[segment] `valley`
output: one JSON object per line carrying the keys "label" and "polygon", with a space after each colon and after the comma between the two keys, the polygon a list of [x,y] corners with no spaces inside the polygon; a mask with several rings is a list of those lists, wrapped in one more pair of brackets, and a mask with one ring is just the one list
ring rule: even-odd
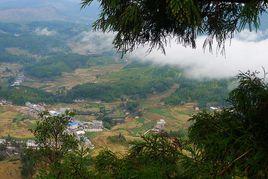
{"label": "valley", "polygon": [[[184,74],[183,69],[169,66],[160,66],[147,62],[142,62],[138,60],[121,58],[112,48],[101,51],[97,54],[81,55],[74,52],[66,44],[81,44],[75,37],[85,33],[83,24],[75,27],[71,23],[45,22],[37,22],[23,25],[4,23],[0,24],[1,31],[7,33],[0,35],[0,39],[8,42],[0,47],[1,81],[0,98],[11,103],[6,106],[1,107],[1,136],[11,136],[17,138],[32,138],[31,134],[28,129],[35,123],[37,116],[27,116],[25,105],[28,102],[35,104],[44,103],[46,110],[54,110],[62,108],[67,108],[73,111],[85,111],[94,115],[77,115],[76,119],[84,121],[104,120],[104,128],[103,132],[88,134],[96,148],[109,147],[120,150],[125,146],[115,147],[121,144],[108,142],[107,137],[121,134],[129,141],[137,138],[148,130],[153,128],[160,119],[165,119],[165,131],[185,132],[188,126],[188,120],[197,108],[208,108],[212,105],[219,106],[225,105],[224,100],[228,91],[228,85],[232,82],[228,80],[208,80],[200,81],[187,78]],[[107,110],[107,119],[103,116],[99,118],[102,109]],[[114,122],[114,118],[124,119],[122,125]],[[44,34],[38,34],[36,29],[46,29]],[[23,79],[16,83],[17,78],[23,74]],[[185,90],[192,92],[185,94]],[[99,48],[95,45],[94,49]]]}
{"label": "valley", "polygon": [[[189,120],[193,114],[204,109],[210,110],[211,105],[218,108],[226,105],[225,100],[230,89],[229,86],[233,83],[232,79],[215,80],[207,79],[192,79],[186,76],[183,68],[166,65],[158,65],[138,59],[121,57],[114,49],[100,46],[101,39],[92,38],[94,32],[86,31],[86,26],[60,22],[37,22],[28,24],[18,24],[0,23],[0,38],[4,43],[0,45],[0,138],[5,140],[10,138],[29,145],[34,137],[30,130],[41,120],[37,112],[48,111],[54,115],[65,109],[72,111],[76,114],[73,120],[74,124],[78,123],[79,127],[70,130],[76,135],[87,139],[94,156],[104,149],[109,149],[117,153],[125,154],[132,142],[140,139],[144,134],[154,131],[164,131],[171,135],[183,137],[187,137],[187,130],[190,124]],[[77,51],[78,45],[83,44],[86,38],[89,45],[95,50]],[[11,162],[5,165],[13,165]],[[99,126],[94,128],[94,124]]]}

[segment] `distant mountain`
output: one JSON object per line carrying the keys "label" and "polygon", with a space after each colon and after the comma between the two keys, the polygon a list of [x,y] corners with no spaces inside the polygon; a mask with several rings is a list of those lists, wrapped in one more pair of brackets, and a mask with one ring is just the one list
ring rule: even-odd
{"label": "distant mountain", "polygon": [[93,21],[97,17],[99,10],[98,5],[95,1],[92,6],[81,10],[80,0],[0,0],[0,21],[9,22],[23,22],[40,21],[63,20],[61,21],[78,22],[89,23]]}

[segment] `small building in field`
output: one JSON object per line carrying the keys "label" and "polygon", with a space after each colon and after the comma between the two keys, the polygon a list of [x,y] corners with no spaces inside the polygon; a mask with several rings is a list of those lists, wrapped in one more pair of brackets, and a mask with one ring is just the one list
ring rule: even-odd
{"label": "small building in field", "polygon": [[81,130],[77,130],[79,131],[76,131],[76,135],[80,136],[81,135],[85,135],[85,131]]}
{"label": "small building in field", "polygon": [[166,123],[164,119],[160,119],[160,122],[159,120],[153,129],[151,130],[155,132],[159,132],[163,131]]}
{"label": "small building in field", "polygon": [[93,120],[91,126],[86,130],[89,132],[99,132],[103,131],[103,127],[104,129],[103,125],[103,121],[95,120]]}
{"label": "small building in field", "polygon": [[51,116],[59,116],[60,114],[60,112],[52,110],[50,110],[49,113]]}
{"label": "small building in field", "polygon": [[34,140],[27,140],[26,145],[27,148],[37,148],[38,146]]}
{"label": "small building in field", "polygon": [[219,107],[210,106],[212,107],[208,108],[212,111],[220,111],[222,109]]}
{"label": "small building in field", "polygon": [[78,128],[79,127],[79,123],[77,122],[69,122],[68,127],[70,128],[68,129],[74,130]]}

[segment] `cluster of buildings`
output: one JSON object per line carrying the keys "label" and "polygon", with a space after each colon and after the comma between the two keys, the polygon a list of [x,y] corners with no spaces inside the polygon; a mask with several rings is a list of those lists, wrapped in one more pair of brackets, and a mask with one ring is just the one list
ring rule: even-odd
{"label": "cluster of buildings", "polygon": [[89,128],[86,129],[87,132],[99,132],[103,131],[104,125],[103,127],[103,122],[98,120],[93,120],[93,121],[89,123]]}
{"label": "cluster of buildings", "polygon": [[45,107],[47,106],[44,104],[39,103],[41,104],[35,104],[28,102],[27,103],[26,101],[25,106],[28,107],[28,115],[35,117],[37,117],[39,113],[40,113],[46,110]]}
{"label": "cluster of buildings", "polygon": [[101,121],[95,120],[91,122],[83,122],[77,121],[73,119],[69,124],[68,127],[67,132],[73,134],[78,140],[82,142],[88,147],[92,149],[94,148],[94,145],[92,143],[85,134],[87,133],[85,132],[99,132],[103,131],[103,122]]}
{"label": "cluster of buildings", "polygon": [[[67,132],[75,136],[75,138],[82,142],[83,144],[92,149],[94,148],[94,146],[90,140],[86,135],[86,132],[99,132],[103,131],[103,123],[102,121],[94,120],[91,122],[83,122],[79,121],[74,118],[71,118],[71,120],[68,125]],[[58,110],[52,110],[48,111],[51,116],[57,116],[63,114],[67,111],[71,111],[70,110],[69,108],[62,108]]]}
{"label": "cluster of buildings", "polygon": [[21,84],[25,79],[25,78],[24,74],[19,74],[13,83],[12,85],[11,83],[11,87],[20,86]]}
{"label": "cluster of buildings", "polygon": [[67,112],[68,111],[70,111],[70,108],[61,108],[58,110],[50,110],[48,111],[51,116],[56,116],[61,115]]}
{"label": "cluster of buildings", "polygon": [[[77,118],[72,117],[68,125],[66,132],[73,135],[77,139],[83,143],[86,146],[92,149],[94,148],[94,146],[86,134],[89,132],[100,132],[104,130],[104,128],[103,121],[99,120],[95,120],[87,122],[79,121],[75,119]],[[45,104],[41,103],[35,104],[30,102],[26,102],[24,107],[21,108],[22,112],[27,115],[34,117],[38,117],[39,114],[47,110],[47,106]],[[49,114],[52,116],[58,116],[63,114],[67,112],[65,111],[70,111],[70,108],[59,108],[61,109],[53,110],[48,110]],[[23,141],[23,145],[24,145],[28,148],[38,148],[38,146],[34,140],[30,139],[31,140]],[[5,105],[9,104],[9,102],[5,100],[0,100],[0,105]],[[6,143],[5,139],[0,139],[0,144]],[[118,122],[124,122],[120,120],[119,120]]]}
{"label": "cluster of buildings", "polygon": [[[66,131],[70,134],[74,135],[77,140],[78,140],[83,144],[91,149],[94,149],[94,146],[90,140],[86,135],[86,132],[99,132],[103,131],[103,125],[102,121],[99,121],[95,120],[91,122],[79,122],[74,119],[71,119],[73,120],[69,122],[68,127]],[[5,151],[6,156],[16,155],[19,154],[20,146],[24,145],[27,148],[37,149],[38,145],[35,140],[31,139],[30,139],[26,141],[18,140],[11,142],[10,142],[5,139],[0,139],[0,145],[4,145],[6,146]]]}
{"label": "cluster of buildings", "polygon": [[151,129],[150,129],[143,134],[145,135],[149,133],[162,133],[164,131],[165,125],[166,123],[164,119],[159,119],[161,120],[157,121],[156,125]]}
{"label": "cluster of buildings", "polygon": [[87,132],[99,132],[103,131],[103,122],[98,120],[95,120],[91,122],[84,122],[76,121],[74,118],[69,124],[68,129],[74,133],[80,134],[84,133],[85,134]]}

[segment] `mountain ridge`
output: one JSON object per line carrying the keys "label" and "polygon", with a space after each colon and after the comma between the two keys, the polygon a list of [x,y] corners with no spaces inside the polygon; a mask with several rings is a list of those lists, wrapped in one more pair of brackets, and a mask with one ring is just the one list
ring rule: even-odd
{"label": "mountain ridge", "polygon": [[89,23],[93,22],[96,18],[98,14],[99,10],[98,4],[95,1],[92,6],[85,9],[81,9],[81,5],[79,0],[58,0],[57,2],[50,0],[24,0],[23,2],[20,0],[2,0],[0,3],[0,21],[7,22],[17,22],[15,23],[21,22],[44,21],[59,20],[72,22]]}

